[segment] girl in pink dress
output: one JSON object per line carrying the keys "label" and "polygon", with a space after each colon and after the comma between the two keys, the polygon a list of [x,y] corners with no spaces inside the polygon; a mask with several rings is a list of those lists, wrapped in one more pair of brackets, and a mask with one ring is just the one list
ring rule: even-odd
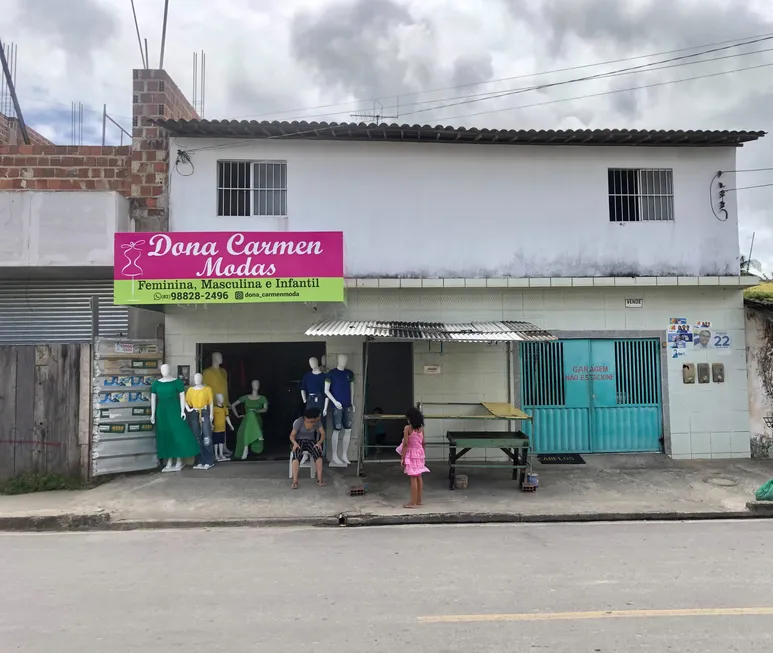
{"label": "girl in pink dress", "polygon": [[407,424],[404,429],[403,441],[398,450],[401,455],[401,461],[405,474],[409,476],[411,484],[411,501],[403,507],[410,508],[415,508],[422,505],[423,493],[423,483],[422,474],[430,471],[425,465],[424,420],[422,413],[417,408],[410,408],[406,414]]}

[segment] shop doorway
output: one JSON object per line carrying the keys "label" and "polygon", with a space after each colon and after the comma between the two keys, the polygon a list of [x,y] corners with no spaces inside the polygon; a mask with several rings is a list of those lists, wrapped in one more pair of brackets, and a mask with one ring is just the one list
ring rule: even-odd
{"label": "shop doorway", "polygon": [[[366,345],[368,349],[368,366],[365,393],[365,409],[369,415],[379,412],[386,414],[402,414],[414,404],[413,353],[413,342],[371,342]],[[402,438],[404,423],[396,420],[385,420],[379,423],[372,421],[367,426],[366,456],[372,458],[398,446]]]}
{"label": "shop doorway", "polygon": [[[264,438],[264,450],[258,457],[251,453],[249,460],[287,460],[289,448],[288,437],[293,421],[302,414],[303,406],[300,394],[300,384],[303,376],[309,369],[308,361],[312,356],[320,360],[327,350],[324,342],[283,342],[277,343],[257,343],[199,344],[199,358],[200,370],[210,366],[212,352],[220,352],[223,356],[223,366],[229,376],[229,396],[231,403],[251,392],[251,380],[260,380],[260,394],[266,397],[269,403],[268,412],[263,415]],[[230,432],[226,435],[229,449],[234,450],[237,434]],[[237,430],[240,422],[232,417]]]}

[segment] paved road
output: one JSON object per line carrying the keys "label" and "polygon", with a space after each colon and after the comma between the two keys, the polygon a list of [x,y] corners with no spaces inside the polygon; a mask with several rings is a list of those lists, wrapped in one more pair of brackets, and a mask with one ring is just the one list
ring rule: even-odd
{"label": "paved road", "polygon": [[121,652],[284,652],[305,650],[323,653],[423,651],[427,653],[509,651],[566,653],[638,651],[696,653],[773,651],[773,599],[770,556],[773,527],[770,522],[464,526],[367,529],[258,529],[71,534],[0,534],[0,650],[28,653]]}

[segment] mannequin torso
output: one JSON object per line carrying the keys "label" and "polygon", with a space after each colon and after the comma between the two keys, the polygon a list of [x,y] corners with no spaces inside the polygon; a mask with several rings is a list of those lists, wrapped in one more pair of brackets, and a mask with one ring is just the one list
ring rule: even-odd
{"label": "mannequin torso", "polygon": [[325,394],[325,387],[326,377],[320,368],[318,360],[313,357],[309,359],[309,363],[311,370],[304,375],[301,384],[301,396],[306,408],[312,408],[320,410],[323,414],[327,414],[327,409],[328,399]]}
{"label": "mannequin torso", "polygon": [[326,380],[329,385],[328,390],[344,409],[352,406],[352,396],[351,387],[354,381],[354,375],[352,371],[339,366],[327,373]]}
{"label": "mannequin torso", "polygon": [[210,387],[212,390],[213,394],[222,394],[224,398],[224,403],[226,407],[230,406],[228,391],[228,375],[226,371],[222,366],[222,354],[215,352],[212,355],[212,365],[202,372],[203,384]]}
{"label": "mannequin torso", "polygon": [[301,387],[303,392],[310,394],[322,395],[324,391],[325,376],[319,368],[312,370],[306,373],[303,378]]}
{"label": "mannequin torso", "polygon": [[185,394],[187,411],[196,411],[200,412],[208,408],[210,422],[213,418],[213,412],[214,396],[211,388],[203,383],[203,375],[198,373],[194,375],[194,385],[188,388]]}

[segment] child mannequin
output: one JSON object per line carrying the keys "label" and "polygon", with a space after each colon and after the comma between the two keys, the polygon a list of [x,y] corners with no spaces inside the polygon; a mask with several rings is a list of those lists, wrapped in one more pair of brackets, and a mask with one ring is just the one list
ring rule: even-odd
{"label": "child mannequin", "polygon": [[215,397],[215,405],[213,409],[213,436],[215,456],[216,462],[224,462],[230,459],[225,450],[225,444],[226,426],[233,432],[234,428],[228,414],[228,407],[224,405],[224,396],[218,393]]}

